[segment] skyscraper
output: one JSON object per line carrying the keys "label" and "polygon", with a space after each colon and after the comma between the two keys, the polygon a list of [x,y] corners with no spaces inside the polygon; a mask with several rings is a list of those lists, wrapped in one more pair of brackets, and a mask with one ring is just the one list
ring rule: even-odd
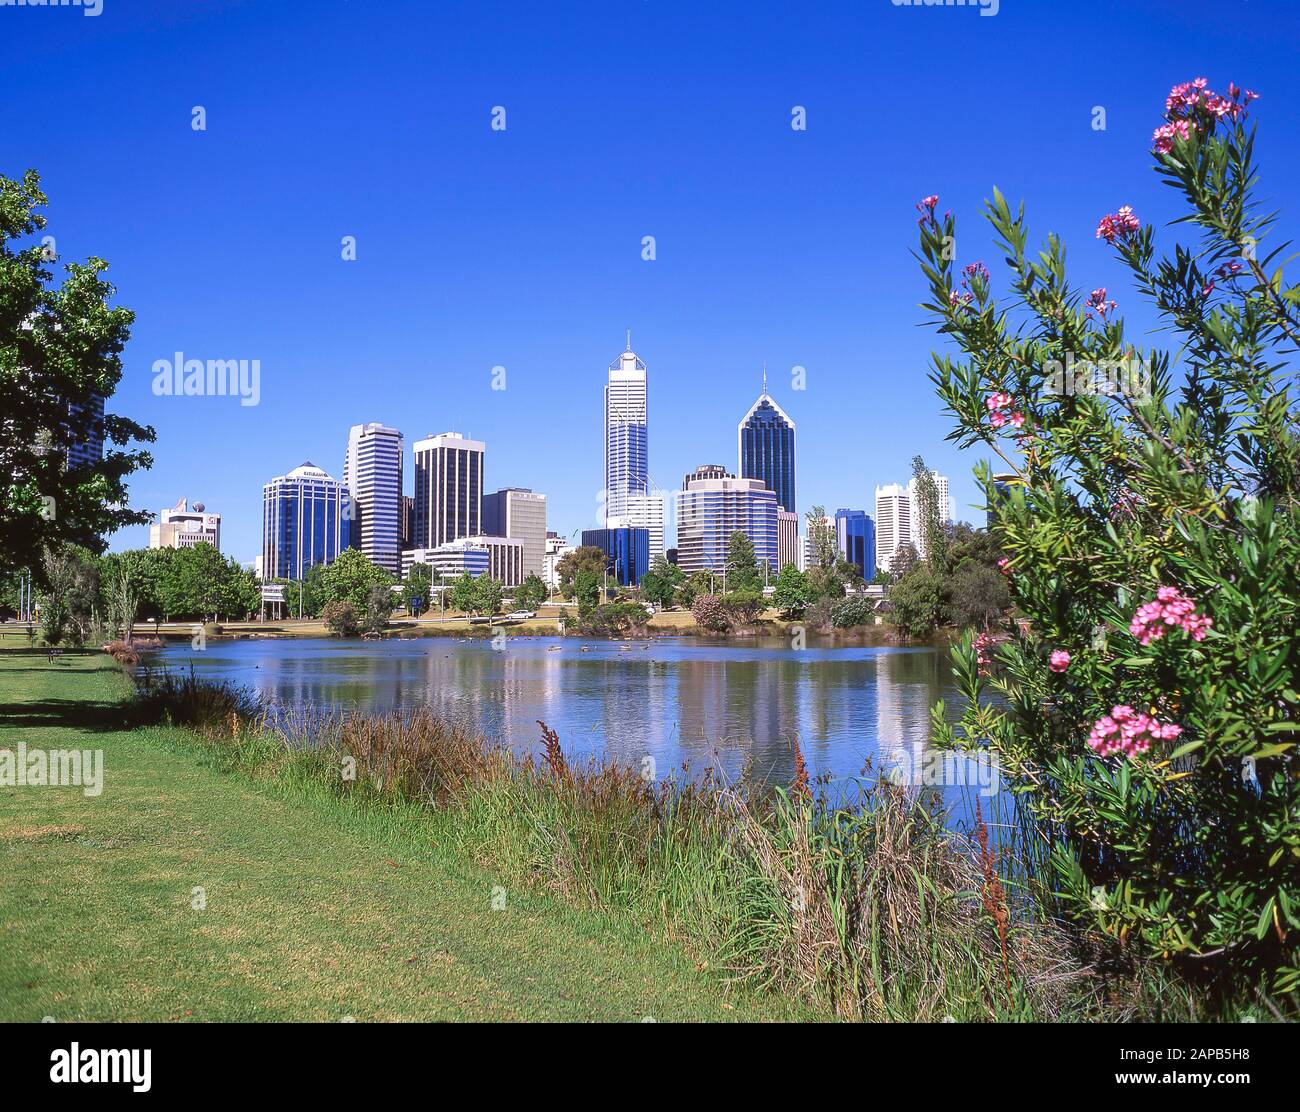
{"label": "skyscraper", "polygon": [[777,517],[778,527],[778,567],[783,568],[789,563],[802,570],[802,560],[800,550],[799,526],[800,522],[798,514],[784,509],[778,509]]}
{"label": "skyscraper", "polygon": [[627,351],[609,365],[605,390],[605,445],[604,520],[607,527],[614,518],[622,519],[627,512],[629,495],[649,495],[647,451],[647,367],[631,350],[629,335]]}
{"label": "skyscraper", "polygon": [[649,558],[652,563],[657,556],[665,554],[665,514],[666,500],[662,491],[652,487],[651,492],[646,494],[630,494],[626,496],[624,513],[620,515],[607,515],[607,528],[626,527],[645,528],[649,536]]}
{"label": "skyscraper", "polygon": [[275,478],[264,486],[262,563],[262,577],[269,579],[301,579],[312,564],[330,564],[349,543],[351,513],[348,488],[308,461],[284,476]]}
{"label": "skyscraper", "polygon": [[220,551],[221,514],[207,513],[203,502],[195,503],[193,510],[189,508],[187,499],[181,498],[175,506],[161,511],[159,522],[151,525],[149,549],[168,548],[176,549],[192,547],[199,543],[207,543]]}
{"label": "skyscraper", "polygon": [[911,505],[908,490],[899,483],[876,487],[876,563],[882,571],[891,571],[894,557],[900,545],[912,542]]}
{"label": "skyscraper", "polygon": [[751,541],[759,565],[767,564],[773,575],[778,573],[778,541],[777,496],[759,479],[726,477],[687,480],[686,487],[678,496],[678,566],[688,575],[698,571],[722,571],[726,563],[730,538],[734,532],[743,532]]}
{"label": "skyscraper", "polygon": [[453,431],[419,440],[413,445],[415,462],[415,548],[434,548],[453,540],[482,534],[482,499],[485,445]]}
{"label": "skyscraper", "polygon": [[620,586],[637,586],[648,569],[651,557],[649,550],[649,533],[645,528],[628,526],[611,527],[582,531],[581,540],[583,546],[600,548],[605,554],[608,568]]}
{"label": "skyscraper", "polygon": [[547,503],[546,496],[524,488],[505,488],[483,496],[483,533],[489,536],[506,537],[521,541],[523,545],[523,577],[532,574],[543,576],[547,531]]}
{"label": "skyscraper", "polygon": [[738,425],[738,473],[741,477],[761,479],[777,496],[778,504],[787,511],[797,512],[795,501],[795,424],[768,394],[766,372],[764,371],[762,393]]}
{"label": "skyscraper", "polygon": [[352,425],[345,455],[343,481],[352,495],[355,516],[353,524],[353,542],[372,562],[396,576],[401,574],[401,541],[403,530],[403,476],[404,444],[402,432],[378,423]]}

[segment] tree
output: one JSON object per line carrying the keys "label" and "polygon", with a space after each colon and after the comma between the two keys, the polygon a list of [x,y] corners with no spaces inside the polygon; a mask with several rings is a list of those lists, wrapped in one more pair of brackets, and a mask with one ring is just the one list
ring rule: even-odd
{"label": "tree", "polygon": [[1070,283],[1059,237],[1031,247],[1023,205],[1015,211],[996,189],[986,209],[998,257],[1006,260],[1007,302],[995,302],[993,276],[974,262],[958,274],[947,246],[956,241],[956,216],[935,217],[933,197],[922,202],[919,255],[930,291],[925,308],[953,350],[934,356],[932,376],[959,448],[983,446],[1016,480],[1000,491],[989,466],[978,468],[1015,604],[1028,621],[1007,626],[998,650],[967,638],[953,655],[964,711],[955,724],[935,714],[936,744],[993,752],[1025,818],[1032,818],[1053,846],[1045,885],[1080,928],[1121,941],[1130,952],[1196,969],[1199,983],[1229,995],[1288,994],[1299,988],[1300,789],[1295,750],[1300,721],[1300,441],[1293,358],[1300,340],[1300,291],[1266,242],[1278,217],[1260,204],[1250,93],[1215,94],[1200,80],[1173,89],[1154,139],[1156,168],[1186,210],[1173,226],[1194,237],[1157,250],[1157,233],[1127,206],[1102,218],[1097,229],[1160,319],[1141,334],[1173,333],[1168,350],[1134,346],[1114,298]]}
{"label": "tree", "polygon": [[685,574],[675,565],[669,563],[663,554],[658,554],[643,577],[640,584],[643,595],[649,601],[664,609],[672,606],[679,587],[685,582]]}
{"label": "tree", "polygon": [[370,588],[365,611],[361,619],[361,626],[367,632],[379,633],[385,630],[390,619],[393,607],[393,594],[390,587],[377,584]]}
{"label": "tree", "polygon": [[392,576],[384,569],[376,565],[357,548],[347,548],[321,573],[320,581],[322,593],[326,601],[349,601],[358,614],[363,614],[368,606],[372,588],[376,586],[390,587],[394,581]]}
{"label": "tree", "polygon": [[500,608],[504,592],[503,584],[499,581],[484,575],[477,578],[474,582],[474,590],[472,604],[475,613],[488,616],[496,614]]}
{"label": "tree", "polygon": [[453,608],[463,614],[471,614],[476,607],[477,595],[474,578],[467,573],[463,573],[452,582],[450,589],[450,595]]}
{"label": "tree", "polygon": [[599,605],[604,577],[603,569],[598,572],[588,567],[584,567],[577,572],[573,585],[572,592],[578,601],[580,610]]}
{"label": "tree", "polygon": [[824,506],[815,504],[806,514],[806,531],[813,565],[827,570],[834,566],[838,553],[838,545],[833,525],[827,519]]}
{"label": "tree", "polygon": [[106,594],[108,615],[113,631],[121,629],[123,638],[129,643],[133,640],[133,628],[139,612],[141,599],[146,589],[146,558],[143,552],[138,550],[112,554],[104,558],[101,574],[101,583]]}
{"label": "tree", "polygon": [[429,609],[431,603],[433,579],[432,568],[427,564],[414,561],[402,586],[402,598],[408,613],[417,618]]}
{"label": "tree", "polygon": [[894,582],[897,582],[908,575],[911,570],[919,563],[920,558],[914,546],[909,542],[904,542],[896,548],[890,567],[890,573]]}
{"label": "tree", "polygon": [[920,548],[925,554],[925,559],[932,569],[943,571],[946,567],[946,538],[941,511],[938,501],[938,489],[932,472],[926,465],[922,456],[918,455],[912,459],[913,474],[916,503],[912,508],[913,519],[918,527],[918,534],[921,540]]}
{"label": "tree", "polygon": [[893,585],[889,591],[887,615],[891,624],[896,625],[907,637],[922,638],[932,635],[940,624],[943,612],[944,595],[942,579],[923,563],[919,563]]}
{"label": "tree", "polygon": [[763,587],[763,579],[756,558],[753,543],[744,532],[736,531],[731,534],[728,543],[727,572],[727,590],[746,591],[758,591]]}
{"label": "tree", "polygon": [[692,607],[692,615],[698,627],[711,632],[724,632],[730,628],[730,617],[720,596],[709,594],[703,594],[696,598]]}
{"label": "tree", "polygon": [[775,581],[772,602],[788,619],[801,616],[809,602],[807,578],[794,564],[786,564],[781,569]]}
{"label": "tree", "polygon": [[947,624],[961,628],[972,626],[987,630],[998,621],[1009,606],[1011,601],[1006,578],[996,570],[975,559],[967,559],[952,573],[947,586],[944,619]]}
{"label": "tree", "polygon": [[323,619],[326,626],[335,636],[355,636],[360,630],[360,620],[355,609],[351,603],[345,600],[338,600],[326,604],[323,610]]}
{"label": "tree", "polygon": [[562,593],[567,600],[573,597],[578,576],[583,571],[592,571],[602,579],[610,561],[603,550],[595,546],[581,546],[564,554],[556,564],[556,572],[560,582]]}
{"label": "tree", "polygon": [[[28,569],[40,580],[47,565],[41,554],[72,544],[99,554],[107,547],[103,538],[120,527],[148,522],[149,513],[130,509],[125,477],[153,462],[147,451],[122,449],[132,441],[152,442],[153,430],[121,416],[102,414],[102,400],[113,395],[122,373],[121,355],[134,317],[128,309],[108,306],[116,291],[102,276],[108,265],[99,258],[65,265],[63,281],[56,287],[49,267],[51,247],[38,241],[20,249],[15,242],[37,235],[47,224],[39,210],[48,203],[35,170],[28,170],[20,182],[0,175],[0,395],[6,400],[0,414],[0,572]],[[100,437],[112,446],[101,459],[69,465],[69,449]]]}
{"label": "tree", "polygon": [[709,572],[698,570],[677,587],[676,598],[680,605],[689,608],[693,608],[695,600],[703,595],[713,593],[713,578]]}
{"label": "tree", "polygon": [[514,602],[518,608],[528,610],[534,610],[545,602],[548,595],[546,586],[539,576],[534,573],[529,573],[515,590],[514,595]]}

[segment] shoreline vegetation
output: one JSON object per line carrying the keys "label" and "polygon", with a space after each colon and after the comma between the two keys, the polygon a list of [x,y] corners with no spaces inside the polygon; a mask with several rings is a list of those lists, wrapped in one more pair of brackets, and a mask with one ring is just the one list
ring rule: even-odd
{"label": "shoreline vegetation", "polygon": [[189,678],[151,676],[138,692],[132,713],[138,721],[172,727],[173,744],[197,753],[225,774],[257,783],[308,790],[368,816],[411,819],[415,840],[431,839],[469,866],[494,876],[502,892],[525,892],[613,918],[683,951],[722,985],[792,1001],[813,1017],[874,1021],[1180,1020],[1278,1017],[1263,1001],[1217,1001],[1167,967],[1139,963],[1068,927],[1054,914],[1036,864],[1002,816],[983,817],[969,838],[950,830],[927,801],[885,779],[865,783],[863,799],[853,807],[831,806],[797,754],[795,783],[760,796],[708,776],[699,783],[644,779],[637,770],[596,762],[571,764],[561,739],[540,722],[537,751],[522,755],[428,714],[349,715],[273,727],[249,695]]}

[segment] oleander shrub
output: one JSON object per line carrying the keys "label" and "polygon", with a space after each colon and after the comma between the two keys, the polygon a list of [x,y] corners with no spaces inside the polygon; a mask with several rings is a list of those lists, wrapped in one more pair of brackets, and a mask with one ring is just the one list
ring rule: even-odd
{"label": "oleander shrub", "polygon": [[1277,993],[1293,993],[1300,981],[1300,782],[1295,751],[1300,705],[1300,442],[1294,386],[1300,327],[1300,287],[1288,284],[1271,237],[1276,216],[1259,206],[1252,95],[1233,86],[1220,97],[1200,79],[1172,90],[1154,140],[1155,169],[1180,196],[1182,241],[1154,229],[1127,206],[1103,218],[1095,234],[1111,245],[1169,337],[1160,348],[1127,334],[1119,296],[1067,281],[1064,243],[1053,234],[1031,251],[1027,221],[996,190],[986,212],[1008,277],[1003,298],[984,264],[951,259],[957,221],[928,197],[921,202],[919,260],[930,287],[925,310],[955,349],[935,354],[931,376],[953,425],[952,440],[997,456],[996,470],[979,468],[1015,605],[1027,619],[976,645],[968,636],[953,656],[966,707],[954,724],[936,707],[935,730],[939,744],[992,749],[1050,850],[1050,881],[1077,926],[1238,987],[1265,979]]}

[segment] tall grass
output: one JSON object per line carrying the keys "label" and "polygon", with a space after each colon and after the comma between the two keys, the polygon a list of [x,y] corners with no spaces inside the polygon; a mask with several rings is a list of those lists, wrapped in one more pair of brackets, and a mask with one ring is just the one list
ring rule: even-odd
{"label": "tall grass", "polygon": [[537,754],[518,754],[426,712],[275,719],[240,693],[190,678],[151,678],[140,697],[160,715],[199,731],[228,764],[256,775],[307,776],[364,805],[422,804],[437,816],[438,834],[507,883],[544,887],[571,901],[636,916],[648,929],[687,948],[699,961],[726,976],[807,1001],[840,1018],[875,1020],[1048,1020],[1092,1014],[1100,1007],[1089,972],[1065,931],[1003,887],[981,822],[983,850],[952,830],[905,789],[883,780],[868,785],[853,806],[831,806],[803,782],[759,796],[706,775],[700,782],[648,782],[629,768],[593,761],[577,765],[566,758],[560,738],[544,724]]}

